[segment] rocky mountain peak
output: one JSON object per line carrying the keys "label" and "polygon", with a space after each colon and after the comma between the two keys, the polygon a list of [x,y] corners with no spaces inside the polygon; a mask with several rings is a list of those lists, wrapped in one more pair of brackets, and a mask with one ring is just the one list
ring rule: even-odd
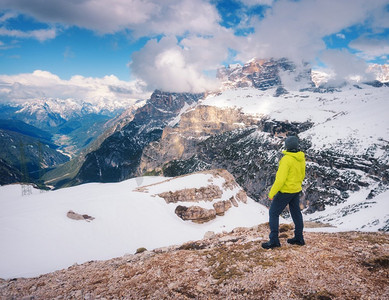
{"label": "rocky mountain peak", "polygon": [[373,64],[368,67],[368,72],[371,72],[376,75],[376,79],[381,82],[384,83],[385,83],[389,82],[389,64],[380,65],[378,64]]}
{"label": "rocky mountain peak", "polygon": [[311,79],[311,69],[306,63],[299,67],[293,62],[285,58],[277,59],[272,58],[268,59],[253,59],[242,66],[238,64],[232,65],[219,70],[217,76],[223,83],[223,89],[245,87],[254,87],[261,90],[265,90],[276,87],[285,88],[285,84],[290,85],[290,81],[300,82],[305,81],[305,87],[311,87],[314,85]]}
{"label": "rocky mountain peak", "polygon": [[161,123],[159,126],[164,127],[166,122],[168,122],[177,115],[186,106],[191,105],[196,102],[203,97],[203,94],[177,93],[164,92],[156,89],[147,101],[145,105],[139,108],[135,114],[134,121],[140,124],[144,124],[150,121]]}
{"label": "rocky mountain peak", "polygon": [[135,176],[140,159],[144,148],[150,143],[160,139],[163,130],[168,124],[172,123],[185,107],[189,106],[196,102],[203,97],[203,94],[177,93],[173,93],[156,90],[142,107],[137,110],[132,121],[106,139],[97,150],[90,152],[75,179],[75,183],[81,183],[94,181],[101,182],[111,182],[120,181]]}

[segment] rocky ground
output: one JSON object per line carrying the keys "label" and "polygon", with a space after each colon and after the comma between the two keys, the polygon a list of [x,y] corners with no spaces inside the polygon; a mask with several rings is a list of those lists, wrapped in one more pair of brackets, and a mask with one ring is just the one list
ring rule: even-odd
{"label": "rocky ground", "polygon": [[306,245],[302,247],[286,244],[286,238],[293,236],[292,225],[281,225],[281,248],[270,250],[262,249],[261,244],[268,236],[268,226],[264,224],[251,228],[240,228],[220,234],[207,233],[203,240],[190,242],[182,245],[151,250],[139,249],[137,254],[129,255],[105,261],[93,261],[30,279],[20,278],[0,281],[0,299],[7,299],[389,299],[389,235],[385,233],[367,233],[355,232],[333,233],[305,233]]}

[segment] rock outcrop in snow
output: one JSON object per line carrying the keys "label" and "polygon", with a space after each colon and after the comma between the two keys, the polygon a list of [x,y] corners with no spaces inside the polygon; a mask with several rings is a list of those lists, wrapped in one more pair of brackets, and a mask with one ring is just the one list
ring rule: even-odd
{"label": "rock outcrop in snow", "polygon": [[[150,188],[152,190],[158,189],[163,191],[153,195],[163,198],[167,204],[173,203],[178,205],[175,210],[175,214],[183,220],[190,220],[196,223],[204,223],[214,219],[218,216],[223,216],[232,206],[239,207],[239,202],[243,203],[247,203],[247,196],[245,192],[236,182],[233,176],[227,171],[222,169],[197,172],[190,175],[182,176],[170,179],[151,186],[142,186],[137,188],[136,191],[143,192],[149,192]],[[173,183],[181,180],[185,180],[193,175],[198,176],[204,175],[208,179],[199,184],[195,187],[187,188],[181,188]],[[166,186],[172,186],[166,192]]]}

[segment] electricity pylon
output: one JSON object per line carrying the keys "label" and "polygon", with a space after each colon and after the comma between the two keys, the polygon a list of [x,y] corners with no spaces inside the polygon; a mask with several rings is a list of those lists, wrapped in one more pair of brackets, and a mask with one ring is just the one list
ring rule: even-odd
{"label": "electricity pylon", "polygon": [[33,194],[32,193],[31,185],[29,185],[29,178],[24,149],[24,145],[20,139],[20,146],[19,144],[20,152],[20,165],[22,177],[21,180],[22,196],[29,195]]}

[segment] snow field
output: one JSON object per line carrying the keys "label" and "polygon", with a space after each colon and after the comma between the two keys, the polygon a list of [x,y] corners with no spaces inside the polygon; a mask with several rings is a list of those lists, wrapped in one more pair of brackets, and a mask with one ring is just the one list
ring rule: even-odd
{"label": "snow field", "polygon": [[[149,193],[133,191],[141,185],[155,184],[167,180],[162,177],[146,177],[132,179],[118,183],[109,183],[103,184],[93,183],[44,193],[34,190],[32,195],[22,197],[20,185],[0,186],[0,239],[2,243],[0,250],[0,278],[31,277],[68,267],[76,263],[81,263],[93,260],[103,260],[134,253],[140,246],[150,250],[165,246],[180,244],[192,240],[201,240],[207,231],[219,232],[232,230],[237,227],[250,227],[267,221],[268,215],[266,208],[249,199],[247,204],[239,203],[239,207],[233,207],[224,215],[204,224],[198,224],[180,219],[174,212],[177,205],[197,205],[210,207],[210,203],[183,203],[169,204],[154,194],[182,188],[199,187],[210,184],[209,180],[218,185],[224,182],[219,178],[212,178],[208,175],[195,174],[149,187]],[[94,217],[94,221],[75,220],[69,219],[66,215],[69,210]],[[226,191],[223,199],[229,196],[234,191]]]}

